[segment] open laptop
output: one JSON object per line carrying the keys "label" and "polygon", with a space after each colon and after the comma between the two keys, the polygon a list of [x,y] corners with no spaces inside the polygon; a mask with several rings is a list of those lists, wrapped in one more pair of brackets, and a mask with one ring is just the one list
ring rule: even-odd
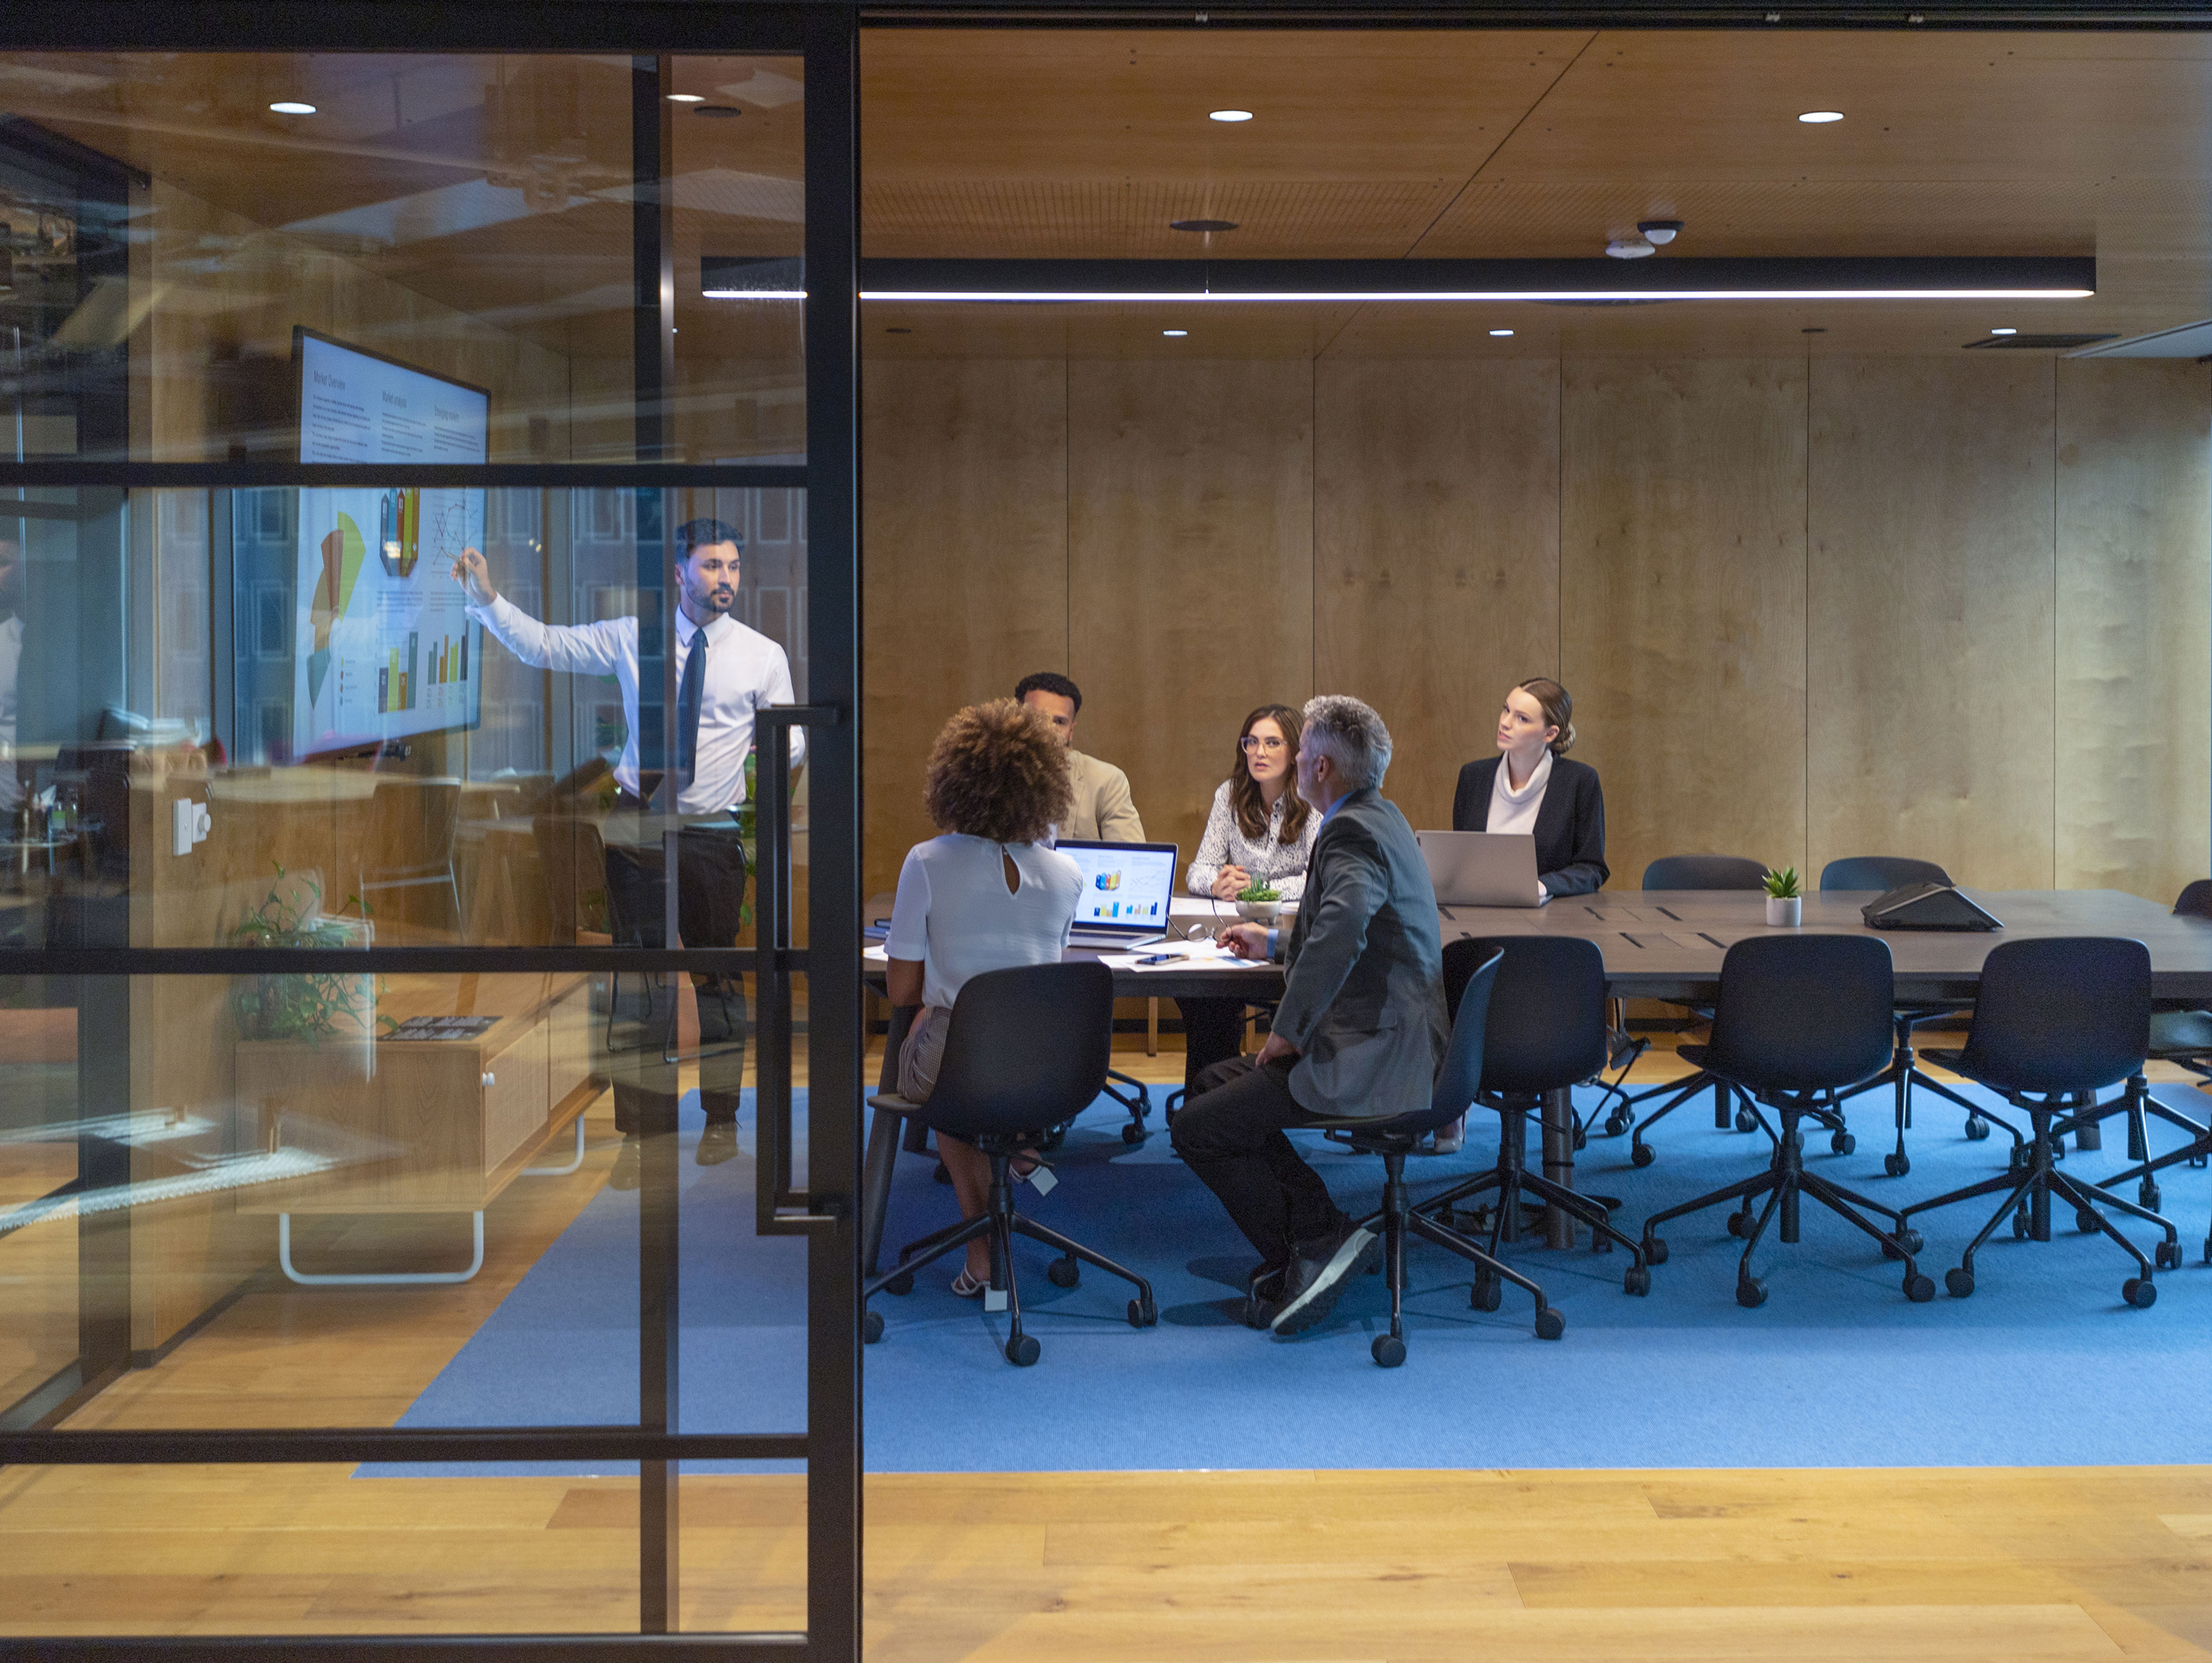
{"label": "open laptop", "polygon": [[1439,905],[1532,908],[1541,905],[1533,834],[1441,831],[1418,831],[1417,838],[1427,865]]}
{"label": "open laptop", "polygon": [[1128,843],[1059,840],[1054,847],[1076,861],[1083,874],[1084,888],[1075,916],[1072,945],[1123,950],[1161,940],[1167,927],[1179,851],[1176,844]]}

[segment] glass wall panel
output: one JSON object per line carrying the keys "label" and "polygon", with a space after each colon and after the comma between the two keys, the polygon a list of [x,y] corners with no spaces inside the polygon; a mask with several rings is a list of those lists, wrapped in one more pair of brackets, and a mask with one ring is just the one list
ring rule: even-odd
{"label": "glass wall panel", "polygon": [[[0,441],[15,456],[197,461],[233,459],[599,462],[802,459],[805,394],[798,300],[802,284],[804,74],[795,56],[676,58],[664,62],[599,55],[0,53],[0,242],[13,282],[0,285],[0,356],[11,391]],[[651,271],[665,241],[673,275],[677,337],[640,350],[637,244]],[[641,97],[665,109],[672,173],[663,191],[658,149],[637,155],[632,104]],[[436,410],[429,377],[462,402]],[[749,298],[706,301],[707,288]],[[666,428],[641,440],[640,418]]]}

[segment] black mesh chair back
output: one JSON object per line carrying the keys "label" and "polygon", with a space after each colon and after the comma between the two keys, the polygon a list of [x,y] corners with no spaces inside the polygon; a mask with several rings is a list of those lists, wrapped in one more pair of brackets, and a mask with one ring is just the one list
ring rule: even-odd
{"label": "black mesh chair back", "polygon": [[1482,1081],[1488,1016],[1504,956],[1490,943],[1454,942],[1445,948],[1444,961],[1448,999],[1455,962],[1459,988],[1449,1044],[1436,1077],[1431,1102],[1427,1109],[1385,1122],[1391,1133],[1419,1138],[1457,1118],[1473,1104]]}
{"label": "black mesh chair back", "polygon": [[2212,918],[2212,879],[2198,879],[2187,884],[2178,897],[2172,911],[2177,915],[2191,915]]}
{"label": "black mesh chair back", "polygon": [[2124,1080],[2140,1068],[2148,1047],[2151,1007],[2151,963],[2147,948],[2136,940],[2117,938],[2057,938],[2005,942],[1992,950],[1984,963],[1972,1028],[1960,1059],[1962,1069],[1979,1082],[2002,1091],[2043,1093],[2094,1091]]}
{"label": "black mesh chair back", "polygon": [[1829,862],[1822,871],[1819,886],[1821,890],[1861,890],[1887,891],[1908,883],[1952,883],[1949,874],[1938,864],[1906,857],[1864,856],[1841,859]]}
{"label": "black mesh chair back", "polygon": [[1711,1041],[1703,1059],[1705,1067],[1757,1093],[1807,1092],[1854,1084],[1881,1071],[1890,1060],[1893,1045],[1892,1011],[1894,998],[1892,958],[1887,943],[1873,935],[1810,934],[1756,937],[1737,942],[1724,956]]}
{"label": "black mesh chair back", "polygon": [[976,975],[963,986],[952,1011],[949,1034],[927,1115],[932,1126],[965,1139],[1032,1132],[1073,1120],[1103,1089],[1109,1059],[1113,1009],[1113,971],[1101,962],[1087,961],[1009,968]]}
{"label": "black mesh chair back", "polygon": [[1766,869],[1759,860],[1721,855],[1698,854],[1663,857],[1649,864],[1641,880],[1644,890],[1683,890],[1761,889]]}
{"label": "black mesh chair back", "polygon": [[1536,1094],[1581,1083],[1604,1068],[1607,1054],[1603,956],[1595,943],[1578,937],[1529,936],[1494,940],[1455,942],[1446,948],[1444,962],[1448,997],[1451,990],[1455,949],[1504,951],[1486,1018],[1480,1085],[1483,1094]]}

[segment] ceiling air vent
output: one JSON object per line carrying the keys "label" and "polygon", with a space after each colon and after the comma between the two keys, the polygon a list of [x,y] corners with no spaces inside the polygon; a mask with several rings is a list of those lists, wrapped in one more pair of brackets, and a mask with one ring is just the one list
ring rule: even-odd
{"label": "ceiling air vent", "polygon": [[2118,338],[2117,332],[2084,333],[2019,334],[1981,337],[1964,343],[1965,349],[2071,349]]}

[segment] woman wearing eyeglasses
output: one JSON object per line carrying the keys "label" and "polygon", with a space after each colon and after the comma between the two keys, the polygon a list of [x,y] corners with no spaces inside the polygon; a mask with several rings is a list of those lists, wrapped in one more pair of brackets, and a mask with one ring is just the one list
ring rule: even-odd
{"label": "woman wearing eyeglasses", "polygon": [[[1279,704],[1260,707],[1243,722],[1233,771],[1214,793],[1209,817],[1187,881],[1191,894],[1232,902],[1247,889],[1265,886],[1286,902],[1299,898],[1321,820],[1298,796],[1294,778],[1302,718],[1297,710]],[[1186,1089],[1204,1067],[1238,1054],[1243,1001],[1224,998],[1179,999],[1187,1044]]]}

